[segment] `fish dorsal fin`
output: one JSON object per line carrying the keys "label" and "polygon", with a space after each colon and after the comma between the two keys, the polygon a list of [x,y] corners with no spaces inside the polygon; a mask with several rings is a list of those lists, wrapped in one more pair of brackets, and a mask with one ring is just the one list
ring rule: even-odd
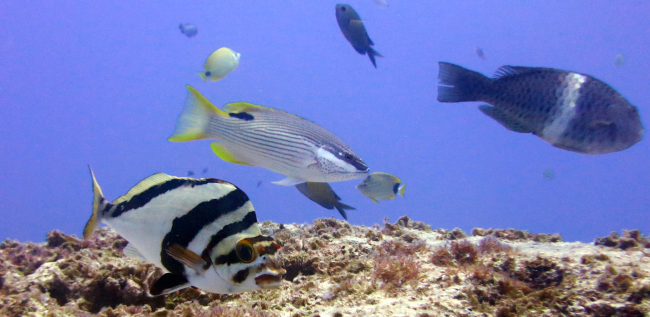
{"label": "fish dorsal fin", "polygon": [[177,178],[164,173],[157,173],[152,175],[141,181],[133,187],[124,195],[120,197],[113,201],[113,204],[116,205],[129,200],[134,196],[141,193],[150,188],[154,186],[159,185],[173,179]]}
{"label": "fish dorsal fin", "polygon": [[502,66],[497,69],[493,76],[494,78],[498,78],[510,76],[518,74],[523,74],[532,72],[540,70],[538,69],[540,68],[528,67],[518,66],[514,66],[504,65],[506,66]]}
{"label": "fish dorsal fin", "polygon": [[132,243],[128,243],[126,247],[122,250],[125,256],[141,260],[142,261],[146,261],[145,257],[142,255]]}
{"label": "fish dorsal fin", "polygon": [[244,102],[236,102],[234,103],[230,103],[226,104],[223,106],[223,110],[230,113],[236,113],[247,112],[262,109],[266,109],[269,107],[265,107],[260,105],[256,105]]}

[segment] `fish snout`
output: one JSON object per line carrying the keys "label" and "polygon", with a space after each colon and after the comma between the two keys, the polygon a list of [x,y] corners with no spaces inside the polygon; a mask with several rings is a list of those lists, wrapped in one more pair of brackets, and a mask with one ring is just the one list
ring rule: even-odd
{"label": "fish snout", "polygon": [[275,257],[270,255],[265,255],[266,258],[263,264],[261,264],[259,268],[259,272],[255,278],[255,283],[262,289],[270,289],[279,287],[282,283],[282,277],[287,271],[281,267]]}

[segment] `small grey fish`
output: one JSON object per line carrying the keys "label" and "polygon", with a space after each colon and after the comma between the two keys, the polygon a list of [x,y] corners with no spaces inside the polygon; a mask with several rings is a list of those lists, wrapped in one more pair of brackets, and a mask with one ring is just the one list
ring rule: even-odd
{"label": "small grey fish", "polygon": [[194,174],[194,172],[190,170],[190,171],[187,172],[187,176],[193,176]]}
{"label": "small grey fish", "polygon": [[261,234],[253,205],[243,191],[229,182],[210,178],[199,179],[175,177],[162,173],[155,174],[138,183],[125,194],[112,202],[105,199],[91,169],[94,196],[92,214],[83,231],[84,238],[89,237],[101,222],[112,228],[129,242],[124,251],[125,255],[152,263],[167,272],[151,285],[150,294],[155,296],[169,293],[191,286],[213,293],[227,294],[280,287],[284,272],[275,261],[275,253],[280,247],[272,238]]}
{"label": "small grey fish", "polygon": [[208,168],[207,167],[202,170],[202,174],[206,174],[208,172]]}
{"label": "small grey fish", "polygon": [[303,195],[325,208],[330,210],[336,208],[342,216],[343,218],[347,220],[347,215],[345,211],[346,209],[355,210],[355,208],[344,204],[340,202],[341,198],[337,195],[328,183],[320,182],[304,182],[306,183],[297,184],[296,187]]}
{"label": "small grey fish", "polygon": [[380,200],[390,200],[395,198],[398,193],[404,198],[405,186],[399,178],[391,174],[380,172],[376,172],[371,174],[358,185],[356,187],[362,194],[368,197],[376,203]]}
{"label": "small grey fish", "polygon": [[480,47],[476,47],[475,50],[475,51],[477,55],[480,59],[485,59],[484,51]]}
{"label": "small grey fish", "polygon": [[555,175],[553,170],[551,169],[545,169],[543,173],[543,178],[550,180],[554,179]]}
{"label": "small grey fish", "polygon": [[439,72],[438,101],[447,102],[484,101],[493,106],[484,105],[478,106],[480,110],[510,130],[521,133],[531,133],[559,148],[583,154],[601,154],[625,150],[641,140],[644,131],[637,108],[631,104],[615,90],[603,82],[591,76],[574,72],[549,68],[504,66],[498,69],[494,78],[489,78],[481,74],[450,63],[439,62]]}
{"label": "small grey fish", "polygon": [[616,67],[621,67],[625,62],[625,58],[622,54],[618,54],[616,57],[613,65]]}
{"label": "small grey fish", "polygon": [[168,140],[176,142],[212,138],[221,141],[211,143],[212,151],[224,161],[238,164],[263,167],[286,176],[284,180],[272,182],[279,185],[290,186],[306,182],[330,182],[350,180],[365,177],[369,170],[361,158],[343,141],[327,130],[308,120],[281,110],[242,102],[225,104],[222,110],[216,107],[192,87],[187,86],[188,94],[182,113],[178,119],[174,133]]}
{"label": "small grey fish", "polygon": [[179,26],[180,31],[188,37],[190,37],[190,38],[194,36],[198,33],[197,27],[194,25],[190,23],[186,23],[182,24],[182,22]]}
{"label": "small grey fish", "polygon": [[336,4],[336,16],[338,24],[343,34],[348,41],[358,53],[364,55],[367,53],[374,67],[376,68],[375,56],[384,57],[372,48],[374,44],[368,35],[363,22],[356,11],[351,6],[344,4]]}

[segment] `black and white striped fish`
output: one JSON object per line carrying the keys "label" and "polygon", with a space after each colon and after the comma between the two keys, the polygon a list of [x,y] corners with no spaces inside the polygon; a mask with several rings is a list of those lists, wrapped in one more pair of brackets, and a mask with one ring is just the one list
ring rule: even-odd
{"label": "black and white striped fish", "polygon": [[168,140],[176,142],[212,138],[221,141],[210,143],[214,153],[225,161],[238,164],[262,167],[287,176],[284,180],[273,183],[281,185],[290,186],[306,182],[330,182],[350,180],[366,177],[369,169],[360,157],[343,141],[327,130],[308,120],[281,110],[242,102],[225,104],[222,110],[216,107],[192,87],[187,86],[188,93],[183,110],[176,124],[175,132]]}
{"label": "black and white striped fish", "polygon": [[254,209],[246,194],[234,185],[225,181],[209,178],[199,179],[175,177],[162,173],[155,174],[138,183],[124,195],[110,203],[104,197],[91,169],[94,196],[92,216],[84,228],[84,238],[88,237],[101,222],[110,226],[129,242],[124,251],[125,254],[154,264],[167,272],[151,286],[150,293],[154,295],[166,294],[190,286],[214,293],[227,294],[280,287],[283,271],[277,264],[274,255],[280,246],[270,237],[261,234]]}

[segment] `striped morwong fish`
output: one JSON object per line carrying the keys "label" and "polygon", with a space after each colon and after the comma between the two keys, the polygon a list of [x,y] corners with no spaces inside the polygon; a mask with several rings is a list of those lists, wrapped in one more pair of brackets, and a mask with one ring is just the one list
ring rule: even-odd
{"label": "striped morwong fish", "polygon": [[124,251],[126,255],[150,262],[167,272],[152,285],[150,290],[151,296],[165,294],[191,286],[213,293],[225,294],[280,287],[284,270],[278,267],[274,255],[279,247],[272,238],[261,234],[254,209],[246,194],[234,185],[225,181],[209,178],[199,179],[175,177],[162,173],[155,174],[138,183],[124,195],[110,203],[104,197],[91,169],[94,196],[92,216],[84,228],[83,237],[87,238],[100,223],[104,223],[116,231],[129,242]]}
{"label": "striped morwong fish", "polygon": [[238,164],[262,167],[287,176],[284,180],[273,182],[280,185],[290,186],[306,182],[330,182],[350,180],[366,177],[369,169],[359,156],[343,141],[327,130],[308,120],[281,110],[242,102],[225,104],[222,110],[216,107],[191,86],[187,86],[188,93],[183,110],[176,124],[175,132],[168,140],[176,142],[211,138],[220,140],[210,144],[215,154],[225,161]]}

